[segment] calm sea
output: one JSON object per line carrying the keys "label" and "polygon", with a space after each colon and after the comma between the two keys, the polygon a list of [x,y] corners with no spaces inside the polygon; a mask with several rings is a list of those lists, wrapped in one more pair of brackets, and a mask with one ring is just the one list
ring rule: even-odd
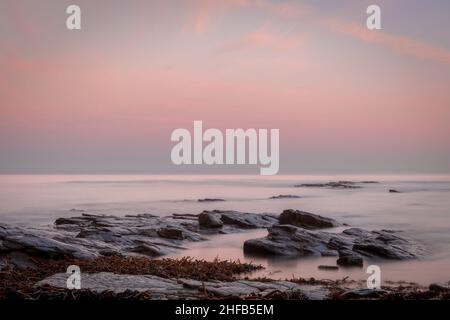
{"label": "calm sea", "polygon": [[[404,280],[427,284],[433,281],[450,281],[450,176],[378,176],[374,175],[304,176],[278,176],[272,177],[250,176],[186,176],[154,175],[3,175],[0,179],[0,222],[38,225],[51,224],[56,218],[78,215],[70,209],[82,209],[89,213],[121,215],[140,213],[164,215],[175,213],[199,213],[204,210],[225,209],[259,213],[265,212],[278,213],[287,208],[303,210],[334,218],[349,225],[370,229],[388,229],[403,230],[411,237],[423,243],[429,251],[429,255],[419,261],[396,262],[388,261],[368,261],[367,263],[381,265],[383,280]],[[263,264],[267,269],[257,275],[269,276],[273,278],[309,277],[337,279],[347,276],[356,279],[366,279],[364,269],[341,269],[337,271],[324,271],[316,269],[319,264],[334,264],[337,258],[267,259],[257,259],[243,255],[242,244],[247,239],[265,236],[265,229],[239,234],[215,236],[209,241],[191,244],[187,251],[179,252],[179,256],[189,255],[204,259],[239,259]],[[349,180],[354,181],[377,180],[379,184],[366,184],[362,189],[337,190],[318,188],[293,188],[295,184],[307,182],[324,182],[338,180]],[[302,198],[273,200],[268,198],[281,194],[297,195]],[[224,198],[226,202],[198,203],[198,198]],[[397,194],[389,193],[388,189],[396,189],[403,192]]]}

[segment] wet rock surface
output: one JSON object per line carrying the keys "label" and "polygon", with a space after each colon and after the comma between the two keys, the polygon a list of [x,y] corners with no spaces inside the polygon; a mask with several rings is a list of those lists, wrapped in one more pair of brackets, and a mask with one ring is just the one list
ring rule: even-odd
{"label": "wet rock surface", "polygon": [[[236,297],[243,298],[255,296],[262,298],[275,294],[283,294],[287,297],[292,296],[298,298],[319,300],[327,297],[329,291],[325,286],[311,285],[302,285],[287,281],[265,281],[265,282],[246,280],[228,281],[201,281],[189,279],[169,279],[151,275],[125,275],[106,272],[87,274],[82,274],[81,285],[82,289],[88,289],[97,293],[101,293],[107,290],[117,294],[127,291],[148,292],[151,299],[199,299],[207,297],[225,298]],[[42,286],[46,285],[58,288],[66,288],[67,274],[63,273],[58,273],[38,282],[36,286]]]}
{"label": "wet rock surface", "polygon": [[[321,183],[305,183],[296,185],[293,187],[303,187],[318,188],[322,188],[343,189],[355,189],[362,188],[362,187],[359,183],[351,181],[331,181],[333,182]],[[376,182],[361,182],[361,184],[374,183]]]}
{"label": "wet rock surface", "polygon": [[208,212],[204,212],[199,215],[199,219],[198,219],[200,228],[201,227],[208,228],[221,228],[223,227],[223,223],[221,219],[221,215],[219,214]]}
{"label": "wet rock surface", "polygon": [[350,266],[363,267],[363,259],[359,254],[354,252],[354,251],[346,249],[342,250],[339,250],[339,257],[336,263],[341,266]]}
{"label": "wet rock surface", "polygon": [[289,209],[290,210],[284,210],[281,214],[278,219],[280,224],[288,224],[308,229],[315,229],[330,228],[339,226],[339,223],[333,219],[325,217],[311,213],[302,211]]}
{"label": "wet rock surface", "polygon": [[367,299],[371,298],[372,299],[376,299],[380,298],[388,293],[386,290],[378,289],[353,289],[355,290],[351,290],[347,291],[340,295],[341,300],[342,299]]}
{"label": "wet rock surface", "polygon": [[206,240],[208,235],[216,233],[227,233],[240,232],[246,229],[269,227],[278,221],[273,215],[247,213],[232,211],[206,211],[199,215],[187,215],[177,214],[162,217],[149,214],[129,215],[123,217],[102,215],[92,215],[84,213],[80,216],[68,218],[60,218],[56,220],[54,226],[35,228],[0,224],[0,256],[6,255],[19,264],[24,263],[22,257],[16,259],[18,253],[33,256],[53,258],[69,258],[90,259],[100,256],[108,256],[118,254],[141,254],[153,257],[164,255],[183,249],[185,244],[189,242]]}
{"label": "wet rock surface", "polygon": [[226,201],[224,199],[216,198],[205,198],[203,199],[199,199],[196,201],[201,202],[222,202]]}
{"label": "wet rock surface", "polygon": [[322,256],[339,255],[338,264],[346,266],[362,266],[363,261],[363,257],[379,258],[401,260],[417,258],[426,253],[422,245],[410,239],[401,236],[398,232],[385,230],[377,231],[368,231],[357,228],[353,228],[347,229],[340,233],[335,233],[320,231],[313,231],[291,225],[284,224],[284,225],[279,224],[268,228],[268,235],[263,238],[247,240],[244,244],[244,253],[252,255],[268,255],[297,257],[306,256]]}
{"label": "wet rock surface", "polygon": [[300,196],[287,194],[288,195],[279,195],[270,197],[270,199],[296,199],[301,198]]}

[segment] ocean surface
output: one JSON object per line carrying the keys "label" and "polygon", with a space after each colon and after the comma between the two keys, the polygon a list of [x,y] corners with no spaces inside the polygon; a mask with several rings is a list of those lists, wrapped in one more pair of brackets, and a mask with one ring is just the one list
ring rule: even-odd
{"label": "ocean surface", "polygon": [[[166,215],[174,213],[199,213],[204,210],[225,209],[258,213],[266,212],[279,214],[285,209],[298,209],[330,217],[353,226],[371,230],[382,229],[402,230],[409,236],[424,244],[429,253],[421,260],[400,262],[381,260],[366,261],[366,265],[375,264],[381,266],[382,280],[402,280],[425,284],[436,281],[450,281],[450,176],[378,176],[374,175],[304,176],[283,176],[267,177],[244,175],[238,176],[102,175],[4,175],[0,177],[0,222],[34,225],[52,224],[56,218],[78,215],[70,209],[82,209],[90,213],[120,215],[143,213]],[[277,258],[273,259],[245,257],[242,248],[244,240],[266,236],[266,230],[254,230],[244,233],[214,236],[208,241],[189,244],[188,249],[174,256],[189,256],[209,260],[216,258],[249,261],[264,265],[266,269],[252,276],[268,276],[272,278],[310,277],[332,279],[340,279],[347,276],[356,280],[366,279],[365,269],[341,268],[337,271],[324,271],[317,268],[321,264],[335,264],[336,257],[287,259]],[[362,181],[373,180],[381,182],[376,184],[366,184],[360,189],[295,188],[293,185],[308,182],[326,182],[339,180]],[[198,198],[224,198],[226,202],[199,203]],[[268,199],[279,194],[299,195],[300,199]],[[396,189],[402,193],[388,193],[389,189]]]}

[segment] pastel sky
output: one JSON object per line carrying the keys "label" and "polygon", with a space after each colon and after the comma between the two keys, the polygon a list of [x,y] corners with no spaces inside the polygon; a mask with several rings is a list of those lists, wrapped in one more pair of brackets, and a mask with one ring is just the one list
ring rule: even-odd
{"label": "pastel sky", "polygon": [[[235,168],[174,166],[170,160],[170,133],[177,128],[192,128],[193,120],[202,120],[206,128],[280,128],[280,173],[450,173],[450,0],[340,1],[309,0],[301,1],[243,0],[154,1],[70,0],[0,0],[0,173],[7,173],[259,173],[256,167]],[[367,6],[375,3],[382,8],[382,31],[370,31],[365,28]],[[82,11],[82,30],[70,31],[65,28],[66,6],[78,4]]]}

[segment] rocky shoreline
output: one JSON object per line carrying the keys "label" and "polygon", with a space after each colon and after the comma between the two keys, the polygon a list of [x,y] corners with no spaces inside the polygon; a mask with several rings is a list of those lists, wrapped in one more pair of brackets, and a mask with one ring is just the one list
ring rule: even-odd
{"label": "rocky shoreline", "polygon": [[[244,253],[251,255],[300,257],[307,256],[336,256],[336,266],[325,266],[331,269],[340,266],[352,266],[361,267],[365,258],[374,258],[402,260],[420,258],[426,254],[426,249],[419,243],[406,237],[400,231],[384,230],[371,231],[350,227],[335,220],[311,213],[295,210],[285,210],[279,215],[265,213],[261,214],[216,210],[193,214],[176,214],[162,217],[149,214],[119,216],[93,215],[82,212],[79,216],[57,219],[52,227],[24,227],[0,224],[0,267],[2,276],[8,281],[8,274],[19,278],[26,273],[39,275],[26,277],[25,283],[15,283],[9,279],[10,286],[2,289],[2,296],[8,298],[17,294],[17,287],[26,288],[30,293],[21,298],[34,299],[38,290],[41,297],[58,298],[58,292],[65,292],[67,276],[63,267],[72,264],[80,265],[83,275],[83,290],[79,291],[78,296],[93,295],[102,297],[105,292],[118,298],[126,293],[148,299],[217,299],[235,297],[245,299],[331,299],[364,298],[377,299],[419,293],[425,297],[432,298],[448,295],[448,286],[436,284],[432,287],[426,288],[411,284],[407,286],[396,285],[380,290],[365,290],[364,285],[346,281],[324,281],[297,279],[283,280],[241,278],[239,274],[256,270],[262,267],[235,262],[210,262],[187,259],[184,264],[176,259],[154,259],[185,249],[188,242],[207,241],[210,235],[243,232],[250,229],[266,228],[269,232],[266,237],[248,240],[243,244]],[[203,264],[205,279],[186,271]],[[162,264],[158,270],[168,265],[177,266],[172,273],[162,273],[154,268],[158,263]],[[340,233],[322,230],[336,227],[344,228]],[[215,270],[208,273],[204,270]]]}

